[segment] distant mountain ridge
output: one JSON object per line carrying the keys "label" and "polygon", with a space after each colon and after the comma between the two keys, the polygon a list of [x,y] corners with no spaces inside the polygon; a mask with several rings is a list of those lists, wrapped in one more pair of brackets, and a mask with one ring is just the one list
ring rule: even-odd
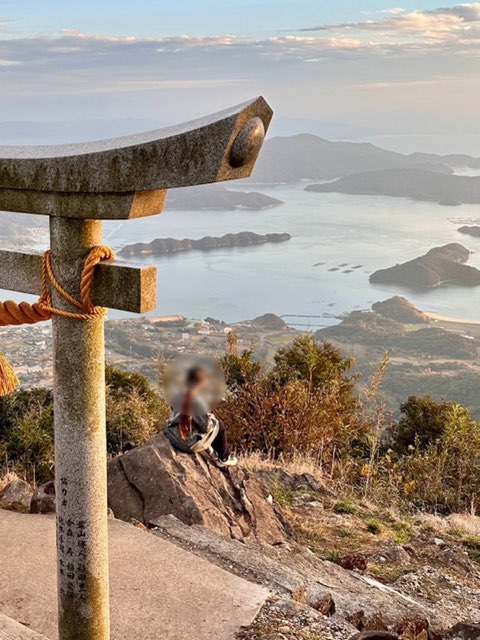
{"label": "distant mountain ridge", "polygon": [[468,156],[441,156],[419,153],[408,155],[386,150],[369,143],[361,142],[344,142],[330,141],[311,134],[299,134],[294,136],[270,138],[265,142],[253,175],[253,180],[260,183],[297,182],[301,180],[330,180],[360,172],[390,169],[423,169],[442,174],[452,174],[452,166],[466,165],[479,160]]}

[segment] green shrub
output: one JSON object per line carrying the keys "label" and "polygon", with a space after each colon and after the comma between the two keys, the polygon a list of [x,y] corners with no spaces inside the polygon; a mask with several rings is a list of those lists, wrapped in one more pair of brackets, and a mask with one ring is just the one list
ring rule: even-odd
{"label": "green shrub", "polygon": [[413,530],[411,525],[406,522],[401,522],[394,524],[392,528],[395,532],[395,540],[398,544],[403,545],[409,543],[412,537]]}
{"label": "green shrub", "polygon": [[472,419],[464,407],[452,404],[451,408],[445,413],[441,435],[427,446],[413,446],[411,454],[403,457],[397,465],[398,471],[403,480],[405,498],[420,508],[444,513],[468,511],[475,513],[479,507],[480,477],[480,425]]}
{"label": "green shrub", "polygon": [[341,559],[341,553],[337,550],[334,549],[327,551],[324,556],[324,559],[333,563],[334,563],[338,564]]}
{"label": "green shrub", "polygon": [[227,356],[221,363],[226,373],[228,388],[226,401],[215,412],[227,424],[232,445],[244,452],[259,451],[275,457],[304,454],[318,461],[319,467],[328,472],[332,471],[337,461],[351,450],[352,442],[358,439],[363,426],[356,413],[357,401],[353,391],[354,379],[348,375],[352,361],[343,357],[338,349],[327,343],[319,343],[309,334],[296,339],[290,347],[280,349],[275,357],[275,365],[271,371],[264,371],[254,363],[250,352],[245,352],[240,356]]}
{"label": "green shrub", "polygon": [[108,365],[106,369],[107,449],[111,455],[116,455],[144,443],[164,428],[165,421],[170,413],[167,403],[154,391],[146,378],[136,373],[122,371]]}
{"label": "green shrub", "polygon": [[377,535],[381,532],[382,528],[378,520],[373,518],[366,521],[365,522],[366,527],[368,532]]}
{"label": "green shrub", "polygon": [[333,506],[333,511],[338,514],[344,514],[353,515],[357,512],[357,508],[352,504],[348,502],[344,501],[337,501]]}
{"label": "green shrub", "polygon": [[54,460],[53,425],[53,397],[51,391],[43,389],[20,390],[8,396],[0,398],[0,470],[13,470],[25,476],[30,482],[42,482],[52,477]]}
{"label": "green shrub", "polygon": [[[54,462],[53,395],[49,389],[22,389],[6,397],[0,398],[0,473],[10,469],[34,484],[53,478]],[[169,412],[167,404],[151,387],[148,381],[139,374],[124,372],[110,366],[106,370],[107,446],[109,454],[114,455],[120,453],[144,442],[162,429]]]}
{"label": "green shrub", "polygon": [[228,388],[233,389],[239,388],[248,385],[254,384],[258,378],[262,370],[262,366],[253,360],[253,352],[249,350],[245,350],[239,355],[234,353],[228,354],[220,360],[220,365],[224,372],[227,386]]}
{"label": "green shrub", "polygon": [[408,453],[410,449],[414,447],[423,451],[442,436],[452,410],[456,405],[451,402],[437,402],[427,395],[421,396],[410,396],[406,402],[401,405],[400,410],[402,415],[393,434],[393,448],[399,454]]}
{"label": "green shrub", "polygon": [[344,401],[353,407],[355,403],[353,392],[356,377],[348,374],[354,363],[353,358],[345,358],[337,347],[326,341],[319,342],[311,334],[304,334],[294,340],[290,346],[279,349],[274,357],[275,364],[272,375],[282,385],[298,380],[307,382],[315,389],[326,389],[330,386],[334,386]]}

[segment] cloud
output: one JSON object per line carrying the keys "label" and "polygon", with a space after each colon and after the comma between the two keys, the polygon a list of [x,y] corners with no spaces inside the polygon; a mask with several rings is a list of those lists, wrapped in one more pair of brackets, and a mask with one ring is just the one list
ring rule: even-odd
{"label": "cloud", "polygon": [[22,66],[16,78],[19,85],[30,79],[38,82],[42,77],[62,76],[62,87],[69,84],[81,86],[82,74],[87,74],[92,78],[101,77],[106,86],[129,83],[146,88],[175,83],[186,88],[202,85],[236,82],[246,74],[251,75],[269,65],[284,62],[299,63],[316,59],[357,55],[375,50],[376,44],[351,37],[319,37],[307,35],[293,35],[277,36],[257,41],[235,36],[201,37],[186,36],[155,38],[141,38],[130,36],[90,35],[65,30],[59,37],[37,37],[0,40],[0,66],[15,65]]}
{"label": "cloud", "polygon": [[384,14],[397,15],[404,13],[404,9],[400,7],[394,7],[392,8],[387,8],[380,11],[380,13]]}
{"label": "cloud", "polygon": [[450,15],[461,18],[466,22],[474,22],[480,20],[480,3],[470,3],[466,4],[457,5],[453,7],[439,8],[424,12],[434,15]]}
{"label": "cloud", "polygon": [[427,42],[451,42],[468,43],[480,40],[480,3],[470,3],[430,10],[420,10],[406,13],[400,8],[386,10],[390,17],[377,20],[371,20],[318,25],[313,27],[307,27],[301,30],[307,32],[320,32],[329,31],[344,32],[353,30],[359,32],[377,32],[380,41],[384,41],[388,38],[394,38],[398,41],[410,37],[416,37]]}
{"label": "cloud", "polygon": [[95,34],[66,30],[55,36],[0,37],[0,80],[2,88],[0,119],[63,119],[108,117],[162,119],[162,123],[188,119],[264,93],[279,114],[312,118],[343,119],[375,124],[395,112],[392,95],[398,104],[411,105],[397,118],[406,119],[421,111],[428,124],[433,120],[431,114],[425,115],[435,90],[437,110],[456,115],[464,127],[478,120],[475,112],[480,48],[480,2],[443,9],[407,13],[393,8],[375,20],[322,26],[317,29],[253,39],[225,34],[217,36],[184,36],[149,38]]}

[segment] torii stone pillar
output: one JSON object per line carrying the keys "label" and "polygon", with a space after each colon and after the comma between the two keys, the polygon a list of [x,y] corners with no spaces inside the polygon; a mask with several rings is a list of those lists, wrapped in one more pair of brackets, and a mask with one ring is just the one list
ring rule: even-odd
{"label": "torii stone pillar", "polygon": [[[50,243],[54,273],[61,285],[78,300],[81,269],[89,250],[102,243],[102,219],[126,219],[161,213],[167,189],[248,177],[251,173],[273,113],[262,97],[252,101],[182,126],[100,142],[52,147],[0,147],[0,210],[44,214],[50,216]],[[57,507],[57,562],[60,640],[106,640],[110,637],[109,624],[104,356],[104,322],[102,317],[87,321],[53,316],[55,463]],[[130,265],[116,262],[98,264],[94,276],[93,301],[96,305],[140,313],[156,309],[156,271],[154,267]],[[39,295],[41,290],[41,254],[0,251],[0,288]],[[54,291],[53,304],[62,310],[77,311]]]}

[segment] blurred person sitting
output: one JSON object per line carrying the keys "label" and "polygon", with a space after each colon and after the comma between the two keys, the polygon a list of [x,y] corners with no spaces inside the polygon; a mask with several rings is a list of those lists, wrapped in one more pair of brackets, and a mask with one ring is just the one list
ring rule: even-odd
{"label": "blurred person sitting", "polygon": [[172,416],[166,423],[166,435],[175,448],[186,453],[198,453],[202,451],[209,451],[215,454],[217,466],[221,468],[235,466],[238,462],[237,458],[230,452],[227,439],[226,427],[213,413],[205,391],[209,377],[207,370],[200,366],[193,366],[187,371],[185,387],[174,396],[171,402],[172,410]]}

